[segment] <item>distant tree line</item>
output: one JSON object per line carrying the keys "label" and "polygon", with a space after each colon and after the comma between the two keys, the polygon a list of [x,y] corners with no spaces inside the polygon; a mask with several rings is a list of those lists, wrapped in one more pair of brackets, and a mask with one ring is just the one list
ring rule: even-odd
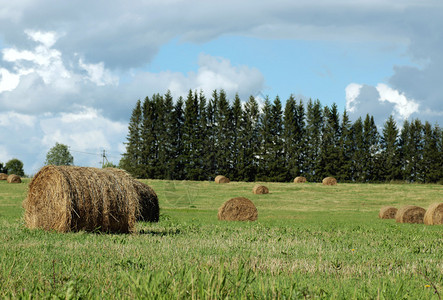
{"label": "distant tree line", "polygon": [[336,104],[322,107],[318,100],[298,101],[291,95],[283,107],[278,95],[272,102],[267,98],[261,108],[252,95],[244,104],[237,94],[231,103],[223,90],[215,90],[209,100],[202,92],[190,91],[185,99],[180,96],[175,102],[169,91],[164,95],[156,94],[136,103],[131,115],[125,153],[120,162],[120,166],[139,178],[191,180],[212,180],[217,174],[222,174],[236,181],[289,181],[298,176],[304,176],[311,182],[319,181],[327,176],[334,176],[341,182],[383,182],[395,180],[413,182],[436,182],[443,179],[443,132],[440,127],[417,119],[412,121],[405,120],[400,129],[391,115],[379,133],[372,116],[368,115],[351,123],[346,109],[340,117]]}

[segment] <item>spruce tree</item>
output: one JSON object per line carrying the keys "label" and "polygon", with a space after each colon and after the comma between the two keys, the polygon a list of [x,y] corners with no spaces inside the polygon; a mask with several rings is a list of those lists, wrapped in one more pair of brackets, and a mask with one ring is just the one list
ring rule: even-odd
{"label": "spruce tree", "polygon": [[408,174],[407,174],[409,167],[409,160],[408,160],[410,155],[409,144],[409,136],[410,124],[409,122],[406,118],[403,123],[403,126],[400,132],[399,143],[399,160],[401,175],[401,179],[404,180],[410,180],[410,178]]}
{"label": "spruce tree", "polygon": [[241,101],[238,94],[236,94],[234,100],[232,111],[232,144],[231,156],[232,164],[232,173],[231,175],[233,180],[239,180],[240,168],[242,164],[240,155],[241,149],[243,146],[241,143],[243,131],[242,130],[242,106]]}
{"label": "spruce tree", "polygon": [[200,173],[199,165],[198,163],[199,159],[198,155],[199,141],[198,133],[199,119],[199,110],[198,97],[196,92],[194,93],[190,89],[185,103],[184,116],[183,138],[184,152],[184,170],[186,179],[191,180],[198,180]]}
{"label": "spruce tree", "polygon": [[217,176],[217,172],[218,168],[217,163],[217,121],[218,93],[215,89],[212,94],[212,97],[209,102],[207,106],[207,114],[206,112],[207,120],[207,150],[205,158],[207,165],[207,170],[209,175],[212,180]]}
{"label": "spruce tree", "polygon": [[232,110],[228,100],[224,91],[220,90],[219,96],[217,104],[216,125],[216,141],[217,149],[216,147],[217,174],[221,174],[225,176],[230,177],[232,173],[232,157],[231,155],[233,138],[232,129]]}
{"label": "spruce tree", "polygon": [[364,157],[364,164],[363,171],[364,177],[363,181],[365,182],[378,180],[379,174],[378,168],[379,164],[379,137],[376,125],[373,116],[369,116],[367,113],[365,120],[363,124],[363,129],[364,151],[363,153]]}
{"label": "spruce tree", "polygon": [[271,143],[269,148],[267,152],[269,154],[267,163],[269,167],[269,180],[274,181],[281,182],[287,180],[287,170],[285,166],[284,144],[283,135],[283,128],[282,107],[281,102],[279,96],[276,96],[271,108],[271,116],[270,120],[271,132]]}
{"label": "spruce tree", "polygon": [[340,131],[339,116],[335,102],[330,109],[326,106],[323,113],[324,117],[324,124],[322,132],[321,151],[321,157],[320,164],[322,171],[322,177],[331,176],[336,177],[339,173],[340,169],[339,162],[339,153]]}
{"label": "spruce tree", "polygon": [[437,182],[440,178],[441,173],[443,168],[443,164],[439,164],[440,158],[438,147],[439,137],[439,130],[438,126],[432,127],[430,123],[426,121],[423,130],[423,156],[420,162],[420,169],[423,175],[423,181],[426,183]]}
{"label": "spruce tree", "polygon": [[272,155],[271,150],[273,141],[272,132],[272,106],[268,97],[266,97],[260,118],[260,122],[261,126],[260,131],[260,140],[259,161],[257,176],[257,180],[262,181],[270,181],[270,169],[271,171],[270,160],[272,159]]}
{"label": "spruce tree", "polygon": [[171,127],[172,129],[171,135],[173,138],[171,145],[172,145],[171,157],[172,161],[172,171],[171,179],[181,180],[185,179],[184,167],[185,165],[185,157],[184,142],[183,135],[185,118],[184,117],[184,99],[180,96],[177,101],[174,107],[172,118],[173,122]]}
{"label": "spruce tree", "polygon": [[366,153],[367,149],[365,143],[363,135],[363,123],[361,118],[358,118],[354,123],[351,130],[352,132],[352,137],[353,143],[352,148],[353,157],[352,155],[351,174],[352,181],[359,182],[364,182],[366,178],[364,172],[366,161]]}
{"label": "spruce tree", "polygon": [[239,164],[239,180],[250,181],[255,181],[258,169],[258,157],[260,149],[260,113],[258,104],[254,97],[250,95],[248,102],[246,102],[242,116],[241,126],[240,127],[241,131],[240,135],[240,150],[239,157],[240,155]]}
{"label": "spruce tree", "polygon": [[125,169],[135,177],[141,177],[140,163],[141,165],[141,137],[142,117],[142,113],[141,102],[142,101],[138,100],[132,112],[128,128],[129,133],[127,134],[126,150],[119,164],[121,168]]}
{"label": "spruce tree", "polygon": [[353,152],[353,140],[351,127],[352,125],[350,121],[346,110],[344,110],[340,127],[340,132],[338,158],[338,165],[339,170],[337,176],[339,180],[343,182],[352,180],[351,169],[352,160]]}
{"label": "spruce tree", "polygon": [[381,140],[381,144],[382,156],[381,161],[382,173],[385,181],[397,180],[401,178],[399,161],[398,136],[399,132],[395,121],[392,114],[385,123],[383,128]]}
{"label": "spruce tree", "polygon": [[306,164],[306,176],[309,181],[318,181],[322,180],[322,171],[320,167],[321,141],[321,132],[323,125],[323,118],[321,105],[318,99],[314,102],[310,99],[307,104],[306,119]]}

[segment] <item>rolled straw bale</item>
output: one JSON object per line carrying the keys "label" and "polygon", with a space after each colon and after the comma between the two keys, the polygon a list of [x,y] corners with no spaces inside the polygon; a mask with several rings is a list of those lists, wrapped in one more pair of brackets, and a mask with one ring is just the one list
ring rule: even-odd
{"label": "rolled straw bale", "polygon": [[155,222],[159,222],[159,211],[160,211],[158,198],[154,190],[149,186],[133,178],[125,171],[121,169],[115,168],[105,168],[106,171],[113,172],[120,176],[126,176],[132,178],[132,183],[136,191],[139,196],[140,205],[139,214],[137,217],[137,221]]}
{"label": "rolled straw bale", "polygon": [[269,193],[269,189],[265,186],[261,185],[256,185],[255,187],[254,185],[253,192],[255,194],[267,194]]}
{"label": "rolled straw bale", "polygon": [[395,219],[395,216],[398,210],[397,208],[390,206],[385,206],[387,207],[383,207],[380,209],[379,216],[380,219]]}
{"label": "rolled straw bale", "polygon": [[217,177],[216,175],[215,182],[215,183],[219,183],[220,184],[224,183],[228,183],[230,182],[229,178],[226,177],[222,175],[218,175]]}
{"label": "rolled straw bale", "polygon": [[294,183],[305,183],[307,182],[306,178],[302,176],[299,176],[294,179]]}
{"label": "rolled straw bale", "polygon": [[7,180],[8,176],[8,175],[4,173],[0,173],[0,180]]}
{"label": "rolled straw bale", "polygon": [[258,217],[258,213],[256,208],[254,204],[249,199],[242,197],[237,197],[231,199],[227,201],[219,208],[218,213],[218,220],[239,221],[255,221]]}
{"label": "rolled straw bale", "polygon": [[13,174],[9,175],[7,178],[7,182],[10,183],[20,183],[22,182],[20,176]]}
{"label": "rolled straw bale", "polygon": [[443,203],[434,203],[429,206],[424,216],[424,224],[429,225],[442,225],[443,223]]}
{"label": "rolled straw bale", "polygon": [[139,195],[134,187],[132,177],[114,172],[110,172],[104,169],[67,166],[45,166],[35,175],[29,185],[28,194],[23,204],[25,211],[25,223],[28,228],[41,228],[47,230],[55,230],[61,232],[78,231],[82,230],[89,231],[97,231],[122,233],[135,232],[136,219],[139,214]]}
{"label": "rolled straw bale", "polygon": [[426,210],[423,208],[416,206],[412,205],[408,205],[398,209],[398,210],[395,218],[397,223],[416,223],[420,224],[423,223],[424,217]]}
{"label": "rolled straw bale", "polygon": [[323,179],[322,184],[325,185],[331,186],[333,185],[337,185],[337,180],[333,177],[327,177]]}

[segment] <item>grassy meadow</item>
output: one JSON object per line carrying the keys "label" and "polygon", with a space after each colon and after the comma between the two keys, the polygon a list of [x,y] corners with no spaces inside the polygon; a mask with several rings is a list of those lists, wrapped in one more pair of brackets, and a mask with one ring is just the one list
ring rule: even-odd
{"label": "grassy meadow", "polygon": [[[307,298],[334,299],[441,299],[443,295],[443,225],[429,226],[421,224],[399,224],[392,220],[377,219],[381,206],[392,205],[398,208],[409,203],[427,208],[432,202],[443,202],[443,186],[422,184],[340,184],[336,186],[323,186],[318,183],[297,184],[289,183],[264,183],[271,191],[266,195],[252,195],[253,183],[234,182],[220,185],[210,182],[141,180],[154,188],[159,198],[161,214],[159,223],[138,223],[138,234],[69,233],[65,234],[26,229],[23,224],[23,209],[21,204],[26,195],[29,178],[21,184],[10,184],[0,180],[0,298],[59,298],[68,299],[93,298],[116,299],[243,299],[303,299]],[[257,222],[226,222],[217,220],[217,210],[225,201],[238,196],[248,197],[257,207],[259,215]]]}

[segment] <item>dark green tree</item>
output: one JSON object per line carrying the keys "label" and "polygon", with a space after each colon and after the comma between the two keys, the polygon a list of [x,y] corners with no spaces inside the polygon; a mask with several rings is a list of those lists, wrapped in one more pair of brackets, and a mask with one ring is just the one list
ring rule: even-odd
{"label": "dark green tree", "polygon": [[238,176],[239,180],[248,181],[255,181],[258,168],[258,157],[260,149],[260,113],[258,104],[254,97],[250,95],[248,102],[246,102],[242,116],[242,119],[240,129],[241,131],[239,135],[240,141],[239,165]]}
{"label": "dark green tree", "polygon": [[409,180],[409,177],[407,173],[408,165],[409,164],[408,157],[410,156],[409,149],[408,144],[409,146],[409,132],[410,124],[409,122],[406,118],[403,123],[403,126],[400,132],[399,141],[398,154],[400,167],[401,177],[402,180]]}
{"label": "dark green tree", "polygon": [[433,129],[429,122],[425,122],[423,129],[423,156],[420,162],[420,170],[423,177],[423,181],[427,183],[436,182],[440,179],[442,174],[443,164],[441,160],[441,153],[439,153],[439,149],[438,145],[439,141],[439,133],[440,129],[436,125]]}
{"label": "dark green tree", "polygon": [[69,150],[67,145],[56,143],[55,146],[50,149],[47,154],[46,157],[45,165],[73,165],[74,161],[74,159]]}
{"label": "dark green tree", "polygon": [[364,182],[373,181],[379,180],[379,171],[378,173],[380,147],[379,142],[379,136],[375,122],[373,116],[369,116],[367,113],[365,120],[363,124],[363,130],[364,150],[363,155],[364,163],[363,170]]}
{"label": "dark green tree", "polygon": [[322,136],[321,133],[323,126],[323,116],[321,106],[319,99],[313,102],[310,98],[307,105],[306,118],[306,152],[305,156],[306,168],[305,174],[308,181],[319,181],[323,179],[322,176],[323,171],[320,167],[321,151],[321,140]]}
{"label": "dark green tree", "polygon": [[416,119],[410,123],[409,129],[409,133],[406,145],[407,150],[406,160],[407,158],[408,163],[406,167],[407,180],[413,182],[424,182],[423,171],[420,165],[420,163],[423,157],[423,126],[420,120]]}
{"label": "dark green tree", "polygon": [[340,171],[339,161],[339,156],[340,150],[339,146],[340,140],[340,129],[339,116],[336,104],[334,103],[331,108],[325,107],[323,111],[324,121],[322,133],[321,146],[321,152],[320,167],[322,170],[322,177],[330,176],[337,177]]}
{"label": "dark green tree", "polygon": [[199,108],[198,97],[197,93],[190,90],[187,98],[185,104],[184,117],[183,138],[184,152],[185,158],[184,163],[185,173],[186,179],[193,180],[198,180],[200,175],[200,167],[198,163],[199,157],[198,158],[199,138],[198,134],[199,132],[198,128],[199,124]]}
{"label": "dark green tree", "polygon": [[260,118],[260,125],[261,123],[260,132],[260,147],[258,155],[259,158],[258,161],[257,180],[262,181],[268,181],[270,177],[270,167],[269,162],[272,158],[272,154],[271,151],[273,139],[272,134],[272,106],[270,101],[268,97],[266,97]]}
{"label": "dark green tree", "polygon": [[385,181],[397,180],[401,179],[401,175],[399,158],[398,139],[399,132],[395,121],[392,114],[385,123],[383,128],[381,140],[381,168],[383,176]]}
{"label": "dark green tree", "polygon": [[6,167],[5,167],[3,163],[0,163],[0,173],[1,173],[7,174],[7,170],[8,171]]}
{"label": "dark green tree", "polygon": [[234,100],[232,108],[232,149],[230,154],[232,163],[232,171],[231,175],[233,180],[237,180],[240,176],[240,167],[244,164],[240,161],[241,159],[240,153],[243,146],[241,142],[242,140],[242,135],[244,132],[242,129],[242,116],[243,114],[241,101],[238,94],[236,94]]}
{"label": "dark green tree", "polygon": [[173,173],[172,171],[171,179],[181,180],[185,179],[185,175],[184,171],[185,161],[184,145],[183,132],[185,118],[184,117],[184,99],[180,96],[175,104],[174,109],[172,116],[173,124],[172,122],[171,131],[172,129],[171,135],[173,139],[171,143],[172,147],[171,155],[172,167]]}
{"label": "dark green tree", "polygon": [[367,148],[364,141],[363,132],[363,123],[361,118],[358,118],[354,123],[351,128],[352,134],[352,139],[353,143],[352,146],[352,150],[353,156],[352,154],[351,175],[352,181],[359,182],[365,182],[365,176],[364,172],[366,161],[366,154]]}
{"label": "dark green tree", "polygon": [[135,177],[141,177],[141,172],[140,167],[142,152],[141,154],[142,142],[141,137],[142,115],[141,101],[138,100],[132,112],[128,128],[129,133],[128,133],[126,145],[126,151],[123,155],[118,165],[130,173]]}
{"label": "dark green tree", "polygon": [[24,171],[23,166],[24,168],[23,162],[16,158],[13,158],[6,163],[5,168],[8,172],[8,174],[14,174],[20,176],[25,176]]}
{"label": "dark green tree", "polygon": [[340,129],[339,147],[338,156],[338,166],[339,170],[336,178],[342,182],[351,181],[352,179],[351,171],[353,151],[353,142],[352,131],[351,129],[352,125],[350,121],[346,110],[344,110],[341,122]]}
{"label": "dark green tree", "polygon": [[216,107],[217,112],[215,117],[216,119],[216,158],[216,166],[217,164],[216,174],[223,175],[228,177],[232,177],[232,160],[231,151],[233,142],[232,127],[232,110],[228,100],[224,91],[222,90],[218,94],[217,109]]}

